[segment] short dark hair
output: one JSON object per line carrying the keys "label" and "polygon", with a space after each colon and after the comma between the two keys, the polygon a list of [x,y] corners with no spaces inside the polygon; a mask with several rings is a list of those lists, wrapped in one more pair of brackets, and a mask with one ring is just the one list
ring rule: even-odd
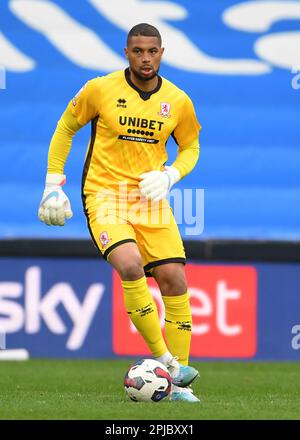
{"label": "short dark hair", "polygon": [[127,38],[127,46],[130,38],[134,36],[142,36],[153,37],[157,37],[159,41],[160,46],[162,42],[161,36],[157,28],[147,23],[142,23],[135,25],[129,32]]}

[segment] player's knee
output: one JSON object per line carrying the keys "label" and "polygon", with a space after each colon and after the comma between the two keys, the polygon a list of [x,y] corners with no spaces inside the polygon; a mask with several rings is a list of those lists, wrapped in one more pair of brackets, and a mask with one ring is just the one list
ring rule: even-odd
{"label": "player's knee", "polygon": [[108,258],[109,263],[114,267],[123,281],[133,281],[138,279],[144,276],[144,270],[143,265],[142,258],[136,244],[132,243],[126,243],[114,249],[109,255]]}
{"label": "player's knee", "polygon": [[159,285],[160,290],[163,296],[180,295],[186,293],[187,289],[187,284],[184,272],[184,270],[180,270],[176,267],[169,268],[161,266],[161,269],[158,274],[157,272],[155,277]]}
{"label": "player's knee", "polygon": [[144,271],[142,261],[140,258],[136,258],[132,261],[125,261],[121,264],[117,270],[122,280],[136,280],[144,276]]}
{"label": "player's knee", "polygon": [[160,289],[163,296],[181,295],[187,292],[187,285],[185,281],[181,279],[176,279],[164,278],[160,284]]}

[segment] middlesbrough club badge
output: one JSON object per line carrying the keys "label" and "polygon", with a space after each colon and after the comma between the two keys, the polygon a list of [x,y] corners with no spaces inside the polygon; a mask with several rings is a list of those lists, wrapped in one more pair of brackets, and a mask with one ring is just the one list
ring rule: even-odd
{"label": "middlesbrough club badge", "polygon": [[161,110],[160,108],[160,112],[159,114],[164,117],[169,117],[170,115],[170,107],[171,107],[169,103],[163,102],[161,104],[160,102]]}
{"label": "middlesbrough club badge", "polygon": [[102,248],[105,248],[108,244],[110,241],[110,237],[109,239],[108,235],[106,231],[103,231],[100,235],[100,241],[102,245]]}

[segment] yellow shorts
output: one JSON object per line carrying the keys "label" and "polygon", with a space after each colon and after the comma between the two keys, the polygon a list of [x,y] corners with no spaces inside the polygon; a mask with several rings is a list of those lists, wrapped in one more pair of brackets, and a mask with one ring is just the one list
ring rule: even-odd
{"label": "yellow shorts", "polygon": [[87,195],[84,200],[86,216],[90,233],[95,245],[100,251],[105,259],[109,259],[110,252],[118,246],[127,242],[135,242],[139,249],[142,259],[146,275],[151,277],[151,270],[156,266],[169,263],[178,262],[185,264],[186,258],[183,244],[178,227],[171,209],[167,200],[164,200],[158,203],[152,203],[142,198],[138,201],[115,202],[102,198],[98,194],[96,198],[94,195]]}

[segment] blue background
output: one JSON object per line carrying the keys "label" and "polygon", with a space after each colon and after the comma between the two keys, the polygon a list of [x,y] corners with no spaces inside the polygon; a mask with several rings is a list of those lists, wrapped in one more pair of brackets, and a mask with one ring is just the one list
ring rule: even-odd
{"label": "blue background", "polygon": [[[200,138],[201,157],[194,171],[177,185],[182,188],[205,188],[205,228],[203,234],[189,238],[197,239],[214,238],[243,238],[300,239],[300,175],[299,171],[300,159],[299,141],[300,137],[299,110],[300,92],[291,88],[292,75],[290,71],[273,67],[271,73],[255,76],[199,74],[176,69],[162,64],[161,73],[186,91],[193,99],[199,120],[203,127]],[[37,211],[44,187],[48,146],[57,122],[67,103],[87,80],[103,73],[80,68],[71,63],[40,34],[32,30],[10,12],[7,0],[0,2],[0,29],[13,44],[37,62],[37,69],[27,73],[7,72],[7,90],[0,90],[0,153],[1,175],[0,237],[88,237],[80,196],[80,180],[90,128],[86,127],[77,135],[65,170],[68,180],[66,191],[70,197],[75,217],[63,228],[49,228],[38,222]],[[241,58],[258,59],[252,47],[260,34],[235,31],[222,23],[221,14],[229,6],[241,2],[225,0],[211,1],[190,1],[178,0],[174,3],[183,5],[190,13],[186,19],[172,22],[172,26],[183,31],[194,43],[209,55],[222,58]],[[71,1],[54,1],[74,18],[94,31],[115,51],[122,55],[126,34],[94,10],[86,1],[75,0]],[[286,20],[275,23],[267,33],[299,29],[299,20]],[[170,161],[175,158],[176,149],[171,140],[168,146]],[[183,224],[180,231],[185,234]]]}

